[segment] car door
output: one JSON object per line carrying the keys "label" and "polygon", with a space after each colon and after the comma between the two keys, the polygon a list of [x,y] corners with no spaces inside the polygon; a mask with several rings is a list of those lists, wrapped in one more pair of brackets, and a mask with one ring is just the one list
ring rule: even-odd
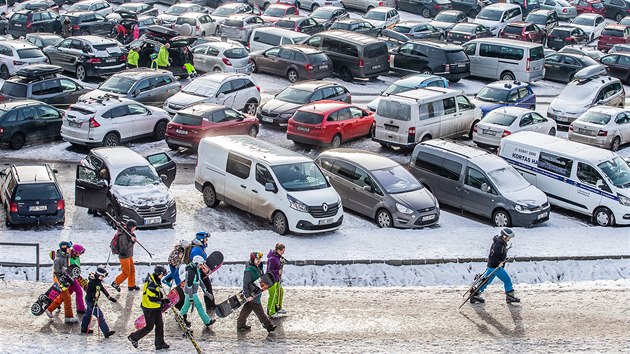
{"label": "car door", "polygon": [[228,80],[221,85],[217,91],[215,99],[217,104],[226,105],[224,106],[232,107],[234,104],[236,93],[231,85],[234,80]]}
{"label": "car door", "polygon": [[98,34],[109,35],[112,27],[113,27],[108,20],[105,19],[101,14],[95,13],[94,16],[93,28],[94,28],[93,34]]}
{"label": "car door", "polygon": [[58,45],[47,50],[46,53],[50,61],[50,64],[62,66],[61,67],[66,70],[74,70],[74,68],[69,67],[69,61],[64,57],[68,55],[66,52],[70,50],[72,39],[65,39],[58,44]]}
{"label": "car door", "polygon": [[383,190],[371,175],[365,170],[355,165],[354,179],[352,181],[352,193],[358,209],[356,211],[371,218],[375,217],[376,213],[376,207],[383,204],[384,194]]}
{"label": "car door", "polygon": [[151,84],[151,78],[143,78],[138,81],[133,89],[131,94],[131,98],[136,101],[148,104],[162,104],[156,100],[153,94],[153,88]]}
{"label": "car door", "polygon": [[176,164],[166,153],[163,152],[154,154],[145,157],[150,164],[154,167],[156,171],[159,176],[167,176],[161,181],[168,187],[170,187],[174,180],[176,176],[177,169]]}
{"label": "car door", "polygon": [[78,206],[96,210],[105,210],[107,202],[108,186],[107,182],[98,174],[96,170],[83,166],[77,166],[75,184],[75,205]]}
{"label": "car door", "polygon": [[561,70],[562,62],[562,55],[558,54],[553,54],[546,57],[544,62],[545,70],[545,78],[551,80],[557,80],[559,76],[558,72]]}
{"label": "car door", "polygon": [[469,164],[466,168],[463,190],[463,202],[462,206],[464,210],[480,215],[488,217],[491,217],[492,210],[494,209],[498,195],[497,196],[496,190],[485,173],[476,167]]}
{"label": "car door", "polygon": [[245,122],[245,118],[242,113],[235,110],[231,108],[226,108],[224,112],[225,112],[225,116],[228,122],[227,129],[228,134],[233,135],[243,135],[247,134],[249,122]]}
{"label": "car door", "polygon": [[330,181],[332,185],[341,197],[344,208],[347,208],[358,212],[362,209],[354,189],[358,186],[354,183],[355,179],[355,175],[356,167],[348,162],[337,160],[330,160],[334,162],[330,170]]}
{"label": "car door", "polygon": [[[252,181],[250,190],[251,194],[249,209],[250,213],[266,218],[269,218],[275,210],[275,201],[278,188],[278,183],[273,176],[267,167],[260,164],[255,164],[255,181]],[[267,183],[271,183],[275,190],[266,190]]]}
{"label": "car door", "polygon": [[617,130],[621,137],[621,144],[626,144],[624,143],[630,142],[630,114],[625,112],[618,115],[615,119],[616,130]]}
{"label": "car door", "polygon": [[530,114],[533,120],[532,127],[535,131],[544,134],[548,134],[549,132],[548,123],[548,119],[535,112],[530,113]]}
{"label": "car door", "polygon": [[439,119],[438,125],[431,129],[433,138],[439,138],[451,137],[457,135],[459,128],[459,114],[457,110],[457,105],[455,97],[450,97],[442,100],[443,105],[444,109],[443,114]]}
{"label": "car door", "polygon": [[[335,123],[332,129],[336,129],[334,127],[338,130],[342,137],[342,142],[353,138],[355,129],[355,121],[350,118],[352,118],[351,113],[349,108],[342,108],[336,112],[336,116]],[[335,133],[331,133],[331,139],[334,134]]]}
{"label": "car door", "polygon": [[621,59],[626,57],[624,57],[616,54],[612,54],[605,57],[601,59],[601,63],[607,66],[610,75],[614,77],[621,78],[619,79],[623,80],[627,79],[628,75],[628,67],[620,65]]}
{"label": "car door", "polygon": [[231,86],[233,93],[234,97],[234,101],[232,105],[233,109],[241,109],[245,107],[247,103],[252,97],[247,88],[249,86],[250,80],[238,78],[231,81]]}
{"label": "car door", "polygon": [[23,121],[22,126],[24,127],[23,131],[26,131],[26,139],[37,139],[46,137],[47,134],[46,129],[46,122],[40,116],[35,105],[20,108],[21,113],[23,117]]}
{"label": "car door", "polygon": [[133,132],[134,137],[138,137],[142,135],[150,134],[153,132],[155,125],[155,117],[153,117],[150,111],[144,107],[138,104],[129,104],[127,107],[129,113],[128,113],[132,120]]}
{"label": "car door", "polygon": [[572,34],[577,41],[577,43],[588,43],[589,41],[589,36],[580,28],[575,28],[572,33]]}
{"label": "car door", "polygon": [[60,131],[62,123],[62,116],[60,112],[52,107],[45,105],[39,105],[35,107],[37,108],[38,116],[44,123],[44,131],[43,136],[47,138],[52,138],[60,136]]}
{"label": "car door", "polygon": [[281,48],[279,47],[272,47],[263,52],[262,54],[256,58],[256,63],[259,69],[269,73],[273,72],[278,65],[279,60],[278,56]]}
{"label": "car door", "polygon": [[[208,46],[204,45],[194,47],[192,50],[193,58],[193,64],[196,70],[203,72],[211,72],[212,68],[207,65],[207,56]],[[218,50],[217,53],[218,55]]]}
{"label": "car door", "polygon": [[537,131],[535,126],[534,125],[534,121],[532,115],[528,113],[521,116],[518,122],[518,131]]}
{"label": "car door", "polygon": [[469,133],[471,131],[472,125],[475,119],[474,106],[465,95],[459,95],[455,97],[458,108],[457,119],[457,135],[461,135]]}
{"label": "car door", "polygon": [[133,117],[129,113],[127,105],[121,105],[113,108],[103,114],[103,118],[106,118],[110,124],[110,131],[115,131],[119,133],[121,140],[125,140],[131,138],[135,136],[135,132],[133,130]]}
{"label": "car door", "polygon": [[365,136],[369,134],[373,124],[373,120],[368,118],[368,113],[357,107],[349,107],[351,119],[353,122],[353,126],[352,137],[355,138]]}
{"label": "car door", "polygon": [[161,106],[166,99],[179,92],[179,85],[173,85],[173,79],[168,75],[161,75],[150,78],[154,101],[157,105]]}
{"label": "car door", "polygon": [[247,211],[250,209],[252,194],[250,188],[254,188],[255,184],[250,182],[250,178],[252,173],[252,160],[231,152],[228,155],[226,166],[225,191],[224,197],[228,203],[240,209]]}
{"label": "car door", "polygon": [[559,80],[567,82],[571,81],[575,73],[582,68],[581,64],[574,58],[569,56],[563,55],[557,75]]}
{"label": "car door", "polygon": [[79,96],[85,93],[85,89],[83,87],[72,80],[64,78],[60,78],[59,82],[61,89],[61,94],[54,98],[54,103],[49,103],[56,107],[61,108],[67,108],[71,104],[77,102]]}
{"label": "car door", "polygon": [[208,136],[212,136],[231,135],[231,129],[232,121],[229,120],[225,111],[227,109],[220,109],[213,112],[208,119],[209,122],[211,122],[211,128],[208,132]]}

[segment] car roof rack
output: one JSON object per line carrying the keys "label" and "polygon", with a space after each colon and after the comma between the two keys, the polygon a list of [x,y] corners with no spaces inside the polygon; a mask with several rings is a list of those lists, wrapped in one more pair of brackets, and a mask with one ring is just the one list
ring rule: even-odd
{"label": "car roof rack", "polygon": [[97,103],[106,106],[106,105],[105,101],[112,100],[116,100],[120,102],[122,102],[122,100],[118,96],[111,94],[107,93],[103,94],[103,95],[92,98],[84,99],[85,100],[80,100],[80,102],[85,103]]}

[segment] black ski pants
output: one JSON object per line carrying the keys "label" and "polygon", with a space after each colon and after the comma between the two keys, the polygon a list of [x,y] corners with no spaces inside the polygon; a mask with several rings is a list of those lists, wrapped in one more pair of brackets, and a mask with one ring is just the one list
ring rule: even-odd
{"label": "black ski pants", "polygon": [[243,305],[241,310],[237,319],[237,327],[244,327],[246,324],[248,316],[250,315],[252,311],[254,312],[263,326],[267,327],[273,324],[271,322],[265,313],[265,312],[260,302],[256,303],[255,300],[247,302]]}
{"label": "black ski pants", "polygon": [[[203,296],[205,304],[206,310],[210,315],[213,312],[216,307],[216,304],[214,298],[210,300],[207,296]],[[208,292],[214,296],[214,295],[210,279],[211,278],[207,276],[201,279],[206,288]]]}
{"label": "black ski pants", "polygon": [[164,337],[164,326],[161,309],[148,309],[142,308],[143,313],[145,317],[146,326],[138,331],[134,332],[130,335],[131,339],[135,341],[138,341],[144,337],[152,331],[155,326],[155,342],[156,347],[165,344]]}

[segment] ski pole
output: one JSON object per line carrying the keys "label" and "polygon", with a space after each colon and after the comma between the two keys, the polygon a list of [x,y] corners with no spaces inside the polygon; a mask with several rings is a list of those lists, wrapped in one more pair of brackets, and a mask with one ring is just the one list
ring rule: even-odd
{"label": "ski pole", "polygon": [[[118,229],[122,231],[126,234],[131,237],[135,237],[135,236],[130,233],[122,224],[122,223],[113,218],[109,213],[105,212],[103,213],[114,223]],[[138,240],[136,236],[136,242],[135,243],[139,245],[142,249],[146,251],[150,257],[151,258],[153,257],[152,253],[147,250]]]}

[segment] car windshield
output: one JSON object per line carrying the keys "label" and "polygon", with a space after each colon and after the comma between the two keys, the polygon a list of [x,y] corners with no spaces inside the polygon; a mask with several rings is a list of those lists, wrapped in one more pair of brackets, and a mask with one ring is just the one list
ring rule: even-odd
{"label": "car windshield", "polygon": [[172,6],[164,12],[166,13],[164,14],[175,15],[179,15],[185,13],[187,9],[187,7],[181,6]]}
{"label": "car windshield", "polygon": [[136,81],[136,80],[120,75],[122,76],[113,76],[108,79],[101,85],[99,89],[103,91],[121,94],[127,94]]}
{"label": "car windshield", "polygon": [[494,124],[504,126],[510,126],[516,120],[517,116],[511,115],[495,110],[486,115],[481,122]]}
{"label": "car windshield", "polygon": [[213,13],[212,11],[212,15],[218,16],[225,17],[232,15],[234,12],[235,11],[231,8],[223,7],[218,7]]}
{"label": "car windshield", "polygon": [[314,190],[328,188],[328,184],[324,176],[314,162],[310,161],[309,162],[280,165],[271,167],[281,186],[287,191],[299,191]]}
{"label": "car windshield", "polygon": [[458,24],[450,31],[453,32],[469,33],[468,34],[474,33],[474,31],[476,28],[475,26],[471,26],[466,24]]}
{"label": "car windshield", "polygon": [[591,111],[587,111],[578,118],[579,121],[596,124],[600,125],[604,125],[608,124],[611,119],[610,115],[598,112]]}
{"label": "car windshield", "polygon": [[21,84],[8,81],[5,81],[0,90],[0,93],[13,97],[27,97],[27,86]]}
{"label": "car windshield", "polygon": [[201,126],[203,122],[203,117],[199,116],[183,114],[181,113],[177,113],[171,122],[176,123],[183,125],[192,126]]}
{"label": "car windshield", "polygon": [[458,22],[457,20],[457,16],[455,15],[450,14],[438,13],[434,18],[435,21],[442,22],[454,23]]}
{"label": "car windshield", "polygon": [[532,23],[545,26],[547,21],[547,16],[541,15],[531,14],[527,16],[526,21],[528,22],[532,22]]}
{"label": "car windshield", "polygon": [[623,30],[607,28],[604,28],[604,29],[601,34],[603,36],[622,37],[624,37],[624,32]]}
{"label": "car windshield", "polygon": [[524,179],[522,175],[515,170],[512,166],[507,166],[502,168],[488,172],[488,176],[492,181],[497,189],[504,192],[518,191],[527,188],[530,184]]}
{"label": "car windshield", "polygon": [[381,21],[385,21],[386,17],[386,13],[385,12],[375,11],[368,11],[364,16],[365,19],[376,20]]}
{"label": "car windshield", "polygon": [[593,18],[579,17],[578,15],[572,22],[572,24],[579,25],[589,26],[593,26],[594,25],[594,21]]}
{"label": "car windshield", "polygon": [[15,201],[45,200],[54,199],[60,199],[61,197],[58,190],[53,183],[35,183],[33,184],[23,184],[18,186],[15,196]]}
{"label": "car windshield", "polygon": [[499,21],[503,14],[503,11],[499,10],[496,10],[485,8],[478,14],[477,18],[486,20]]}
{"label": "car windshield", "polygon": [[617,156],[611,160],[601,163],[597,166],[600,168],[613,184],[617,188],[630,188],[630,167],[627,162],[622,159],[621,157]]}
{"label": "car windshield", "polygon": [[277,8],[269,7],[268,9],[264,11],[263,15],[265,16],[276,17],[281,17],[285,16],[285,9],[283,8]]}
{"label": "car windshield", "polygon": [[69,7],[67,12],[80,11],[88,11],[91,4],[85,4],[75,3],[75,4]]}
{"label": "car windshield", "polygon": [[234,49],[229,49],[224,52],[224,56],[227,58],[232,59],[242,59],[248,57],[248,53],[246,49],[244,48],[232,48]]}
{"label": "car windshield", "polygon": [[336,9],[328,9],[318,8],[318,9],[313,12],[312,12],[311,16],[312,18],[321,19],[326,19],[326,20],[331,18],[333,13]]}
{"label": "car windshield", "polygon": [[308,103],[311,96],[312,92],[303,90],[299,90],[294,88],[289,87],[284,90],[275,97],[279,100],[285,101],[290,103],[299,104],[303,104]]}
{"label": "car windshield", "polygon": [[44,57],[44,54],[37,48],[29,48],[25,49],[21,49],[17,50],[17,51],[19,58],[24,59],[28,59]]}
{"label": "car windshield", "polygon": [[415,88],[411,87],[408,87],[395,84],[391,84],[383,93],[384,96],[391,95],[403,92],[409,91]]}
{"label": "car windshield", "polygon": [[372,173],[376,179],[383,187],[387,193],[392,194],[403,193],[421,189],[424,188],[406,169],[399,165],[383,169],[373,170]]}
{"label": "car windshield", "polygon": [[216,82],[207,80],[195,80],[183,88],[181,92],[185,93],[198,96],[207,97],[214,95],[218,89],[218,85]]}
{"label": "car windshield", "polygon": [[137,166],[128,168],[119,173],[116,179],[114,184],[120,186],[144,186],[156,184],[160,183],[160,179],[154,169],[148,166]]}
{"label": "car windshield", "polygon": [[477,94],[476,98],[483,101],[494,102],[506,102],[509,91],[494,88],[490,87],[485,87]]}

